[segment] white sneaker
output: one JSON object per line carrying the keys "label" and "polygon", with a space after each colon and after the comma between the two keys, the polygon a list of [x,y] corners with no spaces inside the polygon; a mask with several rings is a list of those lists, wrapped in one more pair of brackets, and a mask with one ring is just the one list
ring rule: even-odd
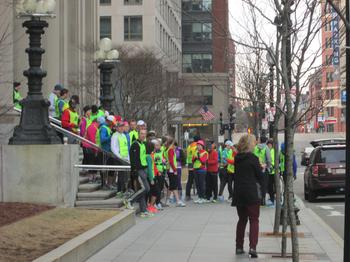
{"label": "white sneaker", "polygon": [[224,196],[218,196],[218,200],[222,202],[224,201]]}
{"label": "white sneaker", "polygon": [[163,208],[161,204],[160,203],[157,205],[154,206],[159,210],[163,210]]}
{"label": "white sneaker", "polygon": [[195,204],[199,204],[201,201],[200,197],[199,199],[195,200],[194,202]]}
{"label": "white sneaker", "polygon": [[203,198],[203,203],[210,203],[210,200],[204,199]]}
{"label": "white sneaker", "polygon": [[186,204],[184,203],[180,200],[177,204],[176,206],[179,207],[186,207]]}

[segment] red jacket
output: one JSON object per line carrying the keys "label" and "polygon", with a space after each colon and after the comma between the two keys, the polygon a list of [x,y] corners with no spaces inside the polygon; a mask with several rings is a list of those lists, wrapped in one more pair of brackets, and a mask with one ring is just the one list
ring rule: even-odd
{"label": "red jacket", "polygon": [[213,173],[217,173],[218,171],[219,166],[218,159],[218,152],[215,150],[211,150],[209,154],[207,169],[207,171]]}

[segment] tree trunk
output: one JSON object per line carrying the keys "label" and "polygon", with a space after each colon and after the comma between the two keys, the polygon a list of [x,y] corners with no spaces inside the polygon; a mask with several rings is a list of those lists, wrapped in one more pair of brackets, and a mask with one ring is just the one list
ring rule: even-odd
{"label": "tree trunk", "polygon": [[288,219],[287,208],[286,206],[288,202],[286,200],[288,197],[286,189],[286,183],[285,179],[283,179],[284,189],[283,196],[284,194],[283,203],[283,212],[282,223],[283,223],[282,227],[282,231],[281,248],[281,255],[282,257],[286,257],[287,253],[287,235]]}
{"label": "tree trunk", "polygon": [[278,120],[275,119],[274,126],[274,131],[273,136],[275,155],[275,168],[274,166],[275,172],[275,176],[274,178],[276,195],[275,198],[275,211],[274,228],[273,232],[274,234],[278,234],[279,233],[281,217],[281,190],[279,166],[279,161],[278,130],[278,126],[275,125],[279,125],[278,124]]}
{"label": "tree trunk", "polygon": [[291,231],[292,253],[293,258],[293,262],[299,262],[299,245],[297,227],[296,222],[296,218],[294,210],[294,192],[293,187],[294,177],[293,166],[294,144],[294,128],[289,125],[287,127],[288,145],[286,145],[286,169],[287,167],[286,174],[286,193],[287,197],[286,201],[288,210],[288,220],[290,224]]}

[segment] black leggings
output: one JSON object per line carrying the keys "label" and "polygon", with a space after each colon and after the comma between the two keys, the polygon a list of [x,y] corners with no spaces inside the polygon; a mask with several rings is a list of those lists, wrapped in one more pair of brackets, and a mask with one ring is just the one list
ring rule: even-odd
{"label": "black leggings", "polygon": [[210,200],[213,194],[213,199],[216,200],[217,200],[218,192],[218,175],[216,171],[216,173],[208,172],[207,176],[206,177],[207,184],[206,193],[207,200]]}
{"label": "black leggings", "polygon": [[275,200],[275,175],[269,174],[268,177],[268,191],[270,198],[270,199],[273,203]]}
{"label": "black leggings", "polygon": [[220,178],[220,187],[219,196],[222,196],[226,185],[226,183],[228,188],[229,194],[229,199],[232,198],[233,194],[233,188],[234,174],[229,174],[226,169],[221,169],[220,172],[219,176]]}
{"label": "black leggings", "polygon": [[194,180],[194,172],[193,170],[189,170],[187,183],[186,186],[186,196],[189,197],[191,196],[191,190],[193,186]]}

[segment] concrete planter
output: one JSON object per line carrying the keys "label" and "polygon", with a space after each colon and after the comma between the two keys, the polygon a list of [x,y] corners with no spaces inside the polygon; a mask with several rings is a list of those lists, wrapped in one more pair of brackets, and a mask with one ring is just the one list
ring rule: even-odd
{"label": "concrete planter", "polygon": [[34,260],[34,262],[47,262],[51,261],[68,262],[77,262],[84,261],[124,233],[135,224],[135,216],[134,211],[124,210],[119,214],[99,225],[69,241],[48,253]]}

